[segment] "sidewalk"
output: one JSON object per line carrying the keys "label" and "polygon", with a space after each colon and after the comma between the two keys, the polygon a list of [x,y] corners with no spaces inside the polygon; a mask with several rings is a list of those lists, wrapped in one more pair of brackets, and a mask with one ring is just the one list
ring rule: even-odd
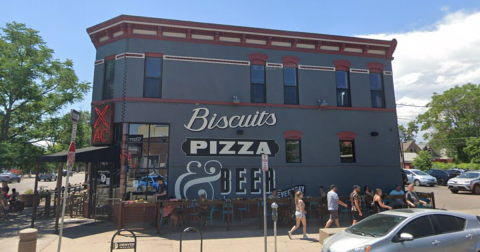
{"label": "sidewalk", "polygon": [[[73,219],[67,218],[62,241],[62,251],[75,252],[105,252],[110,251],[110,241],[117,227],[114,223],[102,222],[96,222],[86,219]],[[203,251],[211,252],[222,251],[235,252],[264,251],[264,244],[263,229],[259,231],[258,226],[241,227],[235,226],[231,227],[231,231],[226,231],[224,226],[218,227],[207,227],[203,234]],[[161,251],[176,252],[180,251],[180,231],[175,232],[164,229],[160,234],[156,234],[156,230],[135,231],[137,238],[137,251]],[[311,239],[306,240],[302,239],[302,230],[296,230],[291,241],[286,234],[289,228],[285,227],[278,228],[277,251],[319,251],[321,246],[318,242],[318,223],[310,223],[308,230]],[[18,231],[28,227],[30,223],[28,210],[14,217],[6,223],[0,224],[0,252],[17,252],[18,246]],[[58,235],[54,235],[54,219],[41,219],[36,222],[36,227],[39,231],[39,237],[37,243],[37,252],[56,252],[58,244]],[[200,251],[200,240],[197,233],[193,232],[184,234],[182,247],[184,252]],[[268,241],[268,251],[274,251],[273,227],[269,226]],[[117,236],[115,241],[126,242],[133,240],[128,237]]]}

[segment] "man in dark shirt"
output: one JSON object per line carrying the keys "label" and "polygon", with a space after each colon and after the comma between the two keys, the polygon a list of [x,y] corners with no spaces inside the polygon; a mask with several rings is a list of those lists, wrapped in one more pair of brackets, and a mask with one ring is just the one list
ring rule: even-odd
{"label": "man in dark shirt", "polygon": [[361,203],[359,195],[360,190],[360,186],[356,185],[353,188],[353,192],[351,193],[350,198],[352,206],[351,209],[352,213],[353,221],[352,225],[355,225],[358,221],[362,219],[363,213],[362,215]]}
{"label": "man in dark shirt", "polygon": [[159,188],[157,194],[156,193],[157,200],[166,200],[167,198],[167,188],[165,184],[164,183],[163,179],[159,176],[157,179],[158,185],[159,183]]}

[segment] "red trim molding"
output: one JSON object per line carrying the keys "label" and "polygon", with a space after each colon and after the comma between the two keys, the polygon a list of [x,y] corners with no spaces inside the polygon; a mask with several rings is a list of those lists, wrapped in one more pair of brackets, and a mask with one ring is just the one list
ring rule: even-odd
{"label": "red trim molding", "polygon": [[112,60],[114,60],[116,56],[117,55],[109,55],[111,56],[107,56],[105,59],[105,61]]}
{"label": "red trim molding", "polygon": [[268,57],[268,55],[260,53],[251,53],[253,54],[249,54],[248,56],[250,60],[250,64],[253,65],[265,65],[267,61]]}
{"label": "red trim molding", "polygon": [[[233,102],[216,101],[194,100],[169,99],[153,98],[142,98],[126,97],[124,101],[135,102],[149,102],[166,103],[189,104],[216,105],[233,106],[261,107],[293,108],[298,109],[311,109],[318,110],[318,105],[290,105],[282,104],[260,103],[252,103],[242,102],[238,104],[234,104]],[[381,108],[359,107],[344,107],[326,106],[321,108],[324,110],[339,110],[362,111],[392,112],[396,112],[396,109]],[[123,102],[122,98],[113,98],[115,99],[103,100],[90,103],[93,106],[106,103],[115,102]]]}
{"label": "red trim molding", "polygon": [[104,59],[98,59],[100,60],[96,60],[94,64],[97,65],[103,64],[104,63]]}
{"label": "red trim molding", "polygon": [[303,134],[301,131],[295,130],[287,130],[289,131],[285,131],[284,134],[285,139],[290,140],[300,140],[302,138]]}
{"label": "red trim molding", "polygon": [[369,68],[370,73],[377,73],[381,74],[383,72],[384,64],[377,62],[370,62],[372,63],[367,63],[367,67]]}
{"label": "red trim molding", "polygon": [[[240,46],[252,48],[273,49],[278,50],[280,46],[283,50],[355,56],[374,58],[393,59],[393,54],[397,44],[395,39],[390,41],[342,36],[306,33],[234,26],[163,19],[122,15],[86,29],[95,48],[115,41],[127,38],[151,39],[197,43],[234,46]],[[179,33],[182,37],[174,37],[164,36],[164,32]],[[323,46],[335,47],[339,50],[322,49]],[[256,40],[256,43],[247,43],[247,39]],[[198,34],[205,36],[199,40]]]}
{"label": "red trim molding", "polygon": [[294,56],[285,56],[281,58],[283,65],[284,69],[286,67],[296,68],[297,67],[300,60],[298,57]]}
{"label": "red trim molding", "polygon": [[344,131],[337,133],[337,137],[338,136],[340,140],[354,140],[356,138],[356,134],[353,132],[347,131]]}
{"label": "red trim molding", "polygon": [[146,52],[145,55],[145,57],[150,57],[159,58],[163,58],[163,53],[156,53],[150,52]]}
{"label": "red trim molding", "polygon": [[340,71],[348,71],[350,67],[351,63],[347,60],[345,60],[339,59],[341,60],[337,60],[333,61],[333,62],[335,66],[335,70]]}

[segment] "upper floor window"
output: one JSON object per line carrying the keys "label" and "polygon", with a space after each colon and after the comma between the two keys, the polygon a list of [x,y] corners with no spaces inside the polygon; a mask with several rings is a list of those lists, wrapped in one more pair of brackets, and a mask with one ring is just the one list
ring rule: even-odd
{"label": "upper floor window", "polygon": [[298,93],[297,68],[289,67],[284,67],[284,104],[292,104],[297,105],[299,104]]}
{"label": "upper floor window", "polygon": [[115,59],[111,59],[113,60],[107,60],[105,63],[105,74],[104,78],[103,95],[103,100],[112,99],[113,97],[114,87],[113,89],[114,84],[115,68]]}
{"label": "upper floor window", "polygon": [[299,140],[286,140],[286,162],[289,163],[301,163],[301,141]]}
{"label": "upper floor window", "polygon": [[144,97],[149,98],[162,98],[162,58],[154,57],[146,57],[145,62]]}
{"label": "upper floor window", "polygon": [[371,99],[372,107],[375,108],[384,108],[385,106],[384,101],[383,82],[381,74],[377,73],[370,73],[370,81]]}
{"label": "upper floor window", "polygon": [[340,159],[341,163],[352,163],[356,162],[355,151],[355,146],[354,141],[355,143],[356,134],[353,132],[347,131],[343,131],[336,134],[339,138],[340,154]]}
{"label": "upper floor window", "polygon": [[265,66],[263,65],[251,65],[251,102],[254,103],[266,103],[266,89],[265,70]]}
{"label": "upper floor window", "polygon": [[348,72],[346,71],[336,71],[336,90],[337,102],[337,106],[344,107],[349,107],[350,105],[350,96],[349,79]]}

